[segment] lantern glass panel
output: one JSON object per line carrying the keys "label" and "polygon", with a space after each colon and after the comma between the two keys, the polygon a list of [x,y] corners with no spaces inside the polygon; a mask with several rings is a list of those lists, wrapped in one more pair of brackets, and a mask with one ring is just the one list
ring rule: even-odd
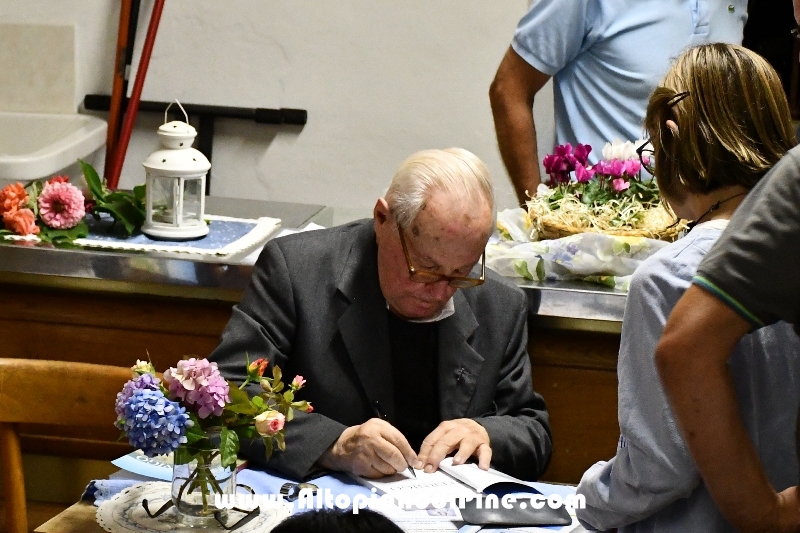
{"label": "lantern glass panel", "polygon": [[201,222],[201,196],[203,192],[201,187],[202,179],[187,179],[184,181],[183,202],[183,222],[191,224],[195,224]]}
{"label": "lantern glass panel", "polygon": [[174,205],[175,207],[175,178],[152,177],[152,191],[150,192],[152,200],[152,221],[156,223],[176,225]]}

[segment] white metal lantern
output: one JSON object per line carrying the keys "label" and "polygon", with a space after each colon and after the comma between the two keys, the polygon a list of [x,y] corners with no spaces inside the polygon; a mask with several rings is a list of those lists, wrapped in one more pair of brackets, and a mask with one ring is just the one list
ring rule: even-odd
{"label": "white metal lantern", "polygon": [[194,127],[188,124],[188,117],[187,122],[175,121],[166,123],[159,127],[158,132],[163,148],[152,153],[143,164],[146,171],[146,219],[141,229],[146,234],[155,238],[179,240],[202,237],[210,231],[204,219],[205,185],[206,175],[211,166],[207,158],[199,151],[191,147],[197,133]]}

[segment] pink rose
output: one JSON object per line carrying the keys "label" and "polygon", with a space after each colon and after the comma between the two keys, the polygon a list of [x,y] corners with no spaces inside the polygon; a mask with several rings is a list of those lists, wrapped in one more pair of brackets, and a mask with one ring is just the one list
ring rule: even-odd
{"label": "pink rose", "polygon": [[292,382],[291,383],[291,387],[294,389],[298,389],[302,388],[305,384],[306,380],[300,375],[296,375]]}
{"label": "pink rose", "polygon": [[311,403],[309,401],[307,405],[308,407],[306,411],[307,413],[311,413],[315,410],[314,409]]}
{"label": "pink rose", "polygon": [[612,179],[612,183],[613,189],[617,192],[622,192],[630,187],[630,183],[622,178],[618,178],[613,180]]}
{"label": "pink rose", "polygon": [[255,417],[255,428],[258,433],[263,436],[273,436],[283,429],[285,424],[285,416],[277,411],[265,411]]}

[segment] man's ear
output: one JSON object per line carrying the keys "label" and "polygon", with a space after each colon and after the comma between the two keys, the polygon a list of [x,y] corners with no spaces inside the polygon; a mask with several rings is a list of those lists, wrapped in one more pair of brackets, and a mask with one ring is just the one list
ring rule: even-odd
{"label": "man's ear", "polygon": [[387,201],[383,198],[379,198],[377,201],[373,211],[373,215],[376,232],[380,226],[382,226],[387,223],[390,219],[391,213]]}

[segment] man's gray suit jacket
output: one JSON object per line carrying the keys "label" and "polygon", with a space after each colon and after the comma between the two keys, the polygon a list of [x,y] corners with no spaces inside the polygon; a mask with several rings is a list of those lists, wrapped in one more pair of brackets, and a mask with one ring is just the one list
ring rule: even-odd
{"label": "man's gray suit jacket", "polygon": [[[210,356],[226,378],[239,382],[245,379],[245,354],[252,361],[260,356],[280,366],[287,380],[300,373],[308,382],[296,397],[313,403],[314,413],[299,413],[286,426],[286,452],[276,452],[267,463],[260,440],[242,444],[242,452],[252,462],[298,479],[308,475],[318,458],[334,443],[346,427],[361,424],[374,416],[374,402],[379,401],[391,423],[402,405],[395,405],[386,302],[379,287],[375,233],[371,219],[329,229],[301,233],[268,241],[256,264],[251,281],[223,333],[220,344]],[[553,447],[544,399],[533,391],[527,345],[525,294],[521,290],[488,269],[485,284],[454,293],[455,314],[439,323],[439,405],[442,419],[473,418],[489,433],[493,467],[522,479],[535,479],[546,469]]]}

